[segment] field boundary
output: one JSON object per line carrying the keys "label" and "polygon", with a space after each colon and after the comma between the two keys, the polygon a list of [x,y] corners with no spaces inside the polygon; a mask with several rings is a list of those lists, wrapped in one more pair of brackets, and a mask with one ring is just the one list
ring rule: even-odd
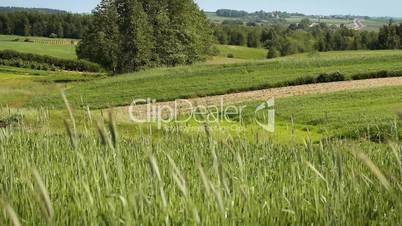
{"label": "field boundary", "polygon": [[[375,88],[383,87],[402,86],[402,77],[391,77],[387,78],[382,78],[359,80],[351,80],[326,83],[319,83],[303,85],[283,87],[236,93],[221,95],[185,99],[185,102],[181,101],[175,102],[176,101],[159,102],[152,104],[152,106],[159,107],[175,107],[177,104],[178,113],[187,113],[193,109],[188,108],[190,102],[194,106],[203,106],[208,107],[233,104],[238,104],[255,101],[264,101],[273,98],[283,98],[297,96],[331,93],[340,91]],[[146,105],[138,105],[130,109],[141,115],[141,114],[147,112],[148,106]],[[111,109],[118,112],[125,111],[129,111],[128,105],[123,107],[116,107]]]}

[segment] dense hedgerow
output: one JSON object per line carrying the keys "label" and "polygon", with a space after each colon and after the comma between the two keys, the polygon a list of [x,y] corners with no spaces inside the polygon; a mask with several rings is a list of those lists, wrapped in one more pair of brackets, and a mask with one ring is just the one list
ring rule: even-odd
{"label": "dense hedgerow", "polygon": [[325,83],[338,81],[342,81],[346,80],[346,79],[345,75],[344,75],[339,72],[334,72],[336,73],[332,73],[326,74],[328,73],[320,74],[316,79],[316,83]]}
{"label": "dense hedgerow", "polygon": [[97,64],[93,63],[83,60],[74,60],[62,59],[54,57],[48,56],[39,55],[27,53],[22,53],[10,50],[0,51],[0,65],[12,66],[19,67],[35,69],[43,70],[54,69],[58,69],[70,71],[91,72],[99,72],[103,69]]}
{"label": "dense hedgerow", "polygon": [[292,86],[309,84],[322,83],[327,83],[332,82],[343,81],[347,80],[345,75],[339,72],[336,72],[332,73],[324,73],[317,76],[316,77],[312,76],[305,76],[297,78],[293,80],[278,83],[273,87],[281,87]]}
{"label": "dense hedgerow", "polygon": [[[283,87],[304,85],[325,83],[338,82],[352,80],[360,80],[376,78],[398,77],[402,77],[402,71],[378,71],[380,72],[365,73],[353,75],[349,77],[339,72],[328,73],[324,73],[317,76],[310,76],[310,75],[299,77],[295,79],[291,80],[274,83],[269,83],[261,84],[257,86],[253,86],[245,88],[235,89],[230,89],[225,92],[217,92],[210,95],[225,95],[223,94],[242,92],[260,90],[264,89],[279,88]],[[180,98],[189,98],[189,96],[183,96]]]}
{"label": "dense hedgerow", "polygon": [[22,68],[37,70],[50,71],[56,71],[58,68],[52,65],[50,65],[42,63],[32,62],[28,61],[24,61],[20,59],[12,59],[8,60],[0,59],[0,65],[7,66]]}
{"label": "dense hedgerow", "polygon": [[240,91],[244,91],[274,88],[292,86],[305,85],[309,84],[326,83],[343,81],[352,80],[359,80],[379,78],[396,77],[402,77],[402,71],[390,71],[384,70],[382,71],[362,73],[353,75],[349,78],[343,74],[339,72],[329,73],[324,73],[317,76],[305,76],[297,78],[293,80],[286,81],[273,84],[264,84],[257,87],[252,87],[248,89],[244,90],[237,90]]}
{"label": "dense hedgerow", "polygon": [[352,77],[353,80],[359,80],[375,78],[381,78],[394,77],[398,77],[402,76],[402,71],[392,71],[382,70],[382,71],[367,73],[362,73],[354,75]]}
{"label": "dense hedgerow", "polygon": [[402,71],[391,71],[383,70],[381,71],[361,73],[353,75],[349,78],[348,78],[343,74],[339,72],[331,73],[323,73],[316,77],[312,76],[308,76],[300,77],[294,80],[277,83],[277,84],[273,86],[265,87],[266,88],[292,86],[309,84],[320,83],[325,83],[341,81],[346,81],[350,79],[353,80],[359,80],[379,78],[402,77]]}

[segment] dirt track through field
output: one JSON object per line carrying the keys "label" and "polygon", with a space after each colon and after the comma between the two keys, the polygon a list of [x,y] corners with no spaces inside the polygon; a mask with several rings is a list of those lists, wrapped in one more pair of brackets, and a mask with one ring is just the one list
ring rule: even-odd
{"label": "dirt track through field", "polygon": [[[245,92],[214,96],[195,98],[189,99],[185,101],[178,101],[176,103],[173,101],[156,103],[151,106],[159,108],[166,107],[173,108],[177,104],[178,113],[185,113],[193,109],[189,106],[217,106],[234,104],[238,104],[251,101],[256,101],[267,100],[273,97],[276,98],[283,98],[287,97],[329,93],[338,91],[362,89],[381,87],[398,86],[402,86],[402,77],[396,77],[394,78],[386,78],[350,81],[315,84],[276,88]],[[147,105],[137,105],[130,109],[127,107],[122,107],[115,109],[119,112],[122,111],[126,112],[130,110],[137,115],[142,117],[147,111]]]}

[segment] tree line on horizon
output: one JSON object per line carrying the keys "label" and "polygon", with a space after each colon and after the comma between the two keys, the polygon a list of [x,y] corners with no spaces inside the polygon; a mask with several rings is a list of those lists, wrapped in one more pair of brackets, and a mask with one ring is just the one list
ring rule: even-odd
{"label": "tree line on horizon", "polygon": [[303,19],[300,23],[287,25],[281,24],[267,25],[250,22],[246,24],[240,21],[225,21],[222,23],[213,25],[214,34],[215,38],[219,44],[245,46],[253,48],[265,48],[269,50],[267,56],[268,58],[272,58],[294,54],[315,51],[323,52],[328,51],[359,50],[370,49],[368,50],[387,49],[402,49],[402,24],[395,24],[391,22],[383,26],[378,32],[372,31],[373,32],[355,30],[342,25],[340,27],[323,23],[314,24],[308,19]]}
{"label": "tree line on horizon", "polygon": [[67,11],[55,9],[45,8],[29,8],[23,7],[5,6],[7,7],[0,6],[0,13],[5,12],[36,12],[53,14],[58,13],[68,13]]}
{"label": "tree line on horizon", "polygon": [[306,15],[299,13],[291,13],[280,11],[267,12],[262,10],[251,13],[248,12],[243,10],[220,9],[219,9],[216,11],[216,15],[221,17],[238,18],[250,16],[251,17],[255,17],[262,20],[262,19],[283,18],[288,18],[294,16],[302,17]]}
{"label": "tree line on horizon", "polygon": [[83,14],[74,14],[61,11],[52,11],[50,10],[46,11],[39,9],[37,11],[33,10],[25,10],[25,8],[11,8],[8,10],[0,10],[0,34],[10,35],[31,36],[35,36],[57,38],[65,38],[80,39],[88,27],[91,22],[92,16]]}

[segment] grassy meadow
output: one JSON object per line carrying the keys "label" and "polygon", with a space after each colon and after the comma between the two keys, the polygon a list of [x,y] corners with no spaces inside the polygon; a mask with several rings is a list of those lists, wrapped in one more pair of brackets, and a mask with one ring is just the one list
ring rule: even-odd
{"label": "grassy meadow", "polygon": [[[266,50],[226,46],[218,46],[220,54],[206,62],[190,66],[153,69],[116,76],[68,71],[48,71],[0,66],[0,210],[0,225],[400,225],[402,221],[402,115],[402,90],[401,86],[346,91],[277,99],[275,104],[276,118],[276,133],[267,133],[255,123],[255,109],[261,102],[246,102],[239,105],[246,106],[242,120],[234,116],[230,122],[201,124],[193,120],[185,123],[166,123],[159,130],[155,123],[135,124],[127,120],[127,112],[108,108],[127,105],[135,98],[154,98],[160,101],[181,98],[221,94],[265,88],[306,76],[316,76],[322,73],[342,72],[348,79],[359,73],[402,70],[402,51],[352,51],[302,54],[271,60],[265,60]],[[36,42],[13,41],[18,37],[0,36],[0,48],[41,54],[70,59],[75,58],[74,44],[67,40],[46,39]],[[59,93],[65,91],[67,102]]]}
{"label": "grassy meadow", "polygon": [[36,37],[27,37],[4,35],[0,35],[0,50],[13,50],[22,52],[27,53],[32,53],[57,57],[67,59],[76,59],[75,44],[78,40],[62,39],[55,39]]}
{"label": "grassy meadow", "polygon": [[102,77],[102,75],[75,72],[57,71],[48,71],[36,70],[12,67],[4,66],[0,66],[0,106],[7,106],[15,108],[24,107],[26,103],[32,100],[32,98],[43,95],[51,95],[56,93],[60,93],[60,90],[67,88],[73,84],[77,84],[79,82],[83,82]]}
{"label": "grassy meadow", "polygon": [[[340,139],[344,138],[361,140],[369,140],[375,142],[384,142],[390,137],[398,137],[402,138],[402,131],[398,130],[399,123],[397,113],[402,111],[402,90],[400,86],[395,87],[377,88],[359,90],[343,91],[333,93],[302,96],[277,99],[275,105],[277,130],[274,135],[273,139],[283,142],[290,142],[292,138],[299,142],[308,138],[314,141],[320,141],[321,139],[330,138]],[[243,122],[245,126],[253,127],[254,110],[260,103],[251,102],[242,104],[248,106],[245,110]]]}
{"label": "grassy meadow", "polygon": [[229,58],[232,54],[232,58],[236,59],[251,60],[265,60],[267,55],[268,50],[261,48],[251,48],[239,46],[219,45],[218,44],[219,56],[227,58]]}
{"label": "grassy meadow", "polygon": [[[281,83],[285,83],[304,76],[317,76],[321,73],[341,72],[349,77],[354,74],[380,71],[384,70],[399,71],[402,67],[402,51],[352,51],[348,52],[309,53],[282,58],[274,60],[254,61],[236,64],[183,66],[174,68],[162,68],[149,70],[102,79],[86,83],[79,83],[67,89],[66,93],[73,105],[78,106],[89,106],[93,108],[102,108],[110,106],[121,106],[130,104],[133,99],[148,97],[159,101],[172,100],[179,98],[184,98],[223,94],[271,87]],[[53,95],[37,96],[25,105],[30,107],[41,106],[50,106],[62,109],[63,105],[58,92]]]}
{"label": "grassy meadow", "polygon": [[[161,101],[184,98],[223,94],[271,87],[307,76],[317,76],[322,73],[341,72],[349,78],[354,74],[375,72],[384,70],[391,71],[400,71],[402,67],[402,51],[398,50],[390,51],[352,51],[317,53],[307,53],[271,60],[264,60],[265,50],[242,47],[218,46],[220,55],[204,63],[191,66],[182,66],[174,68],[164,68],[152,69],[129,74],[109,77],[101,76],[95,77],[91,75],[81,73],[60,71],[50,72],[26,69],[22,69],[0,66],[0,81],[8,80],[0,85],[5,90],[12,90],[7,92],[3,96],[26,96],[22,99],[12,97],[16,101],[0,101],[4,105],[35,108],[40,107],[64,108],[63,103],[59,96],[61,88],[66,90],[66,94],[73,106],[88,106],[93,109],[99,109],[112,106],[121,106],[130,104],[133,99],[148,97]],[[23,88],[32,87],[26,95],[20,93],[11,83],[25,84]],[[54,48],[64,48],[64,46],[52,44]],[[233,54],[235,58],[227,58],[227,54]],[[27,43],[31,45],[42,45],[35,43]],[[52,48],[47,54],[51,55]],[[19,47],[12,50],[19,50]]]}

